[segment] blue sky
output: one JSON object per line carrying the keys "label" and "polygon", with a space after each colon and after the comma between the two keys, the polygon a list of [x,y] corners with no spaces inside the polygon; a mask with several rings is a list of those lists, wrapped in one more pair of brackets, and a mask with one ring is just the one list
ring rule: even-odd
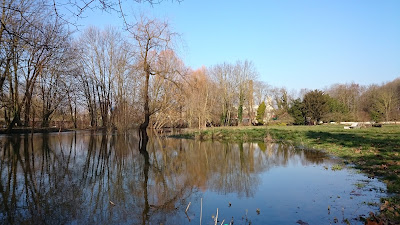
{"label": "blue sky", "polygon": [[[302,88],[321,89],[335,83],[355,82],[363,85],[378,84],[400,77],[400,1],[338,0],[333,1],[289,0],[272,1],[260,0],[248,1],[240,0],[232,1],[210,0],[185,0],[180,3],[167,1],[151,7],[145,3],[139,4],[131,0],[125,0],[124,9],[128,16],[128,20],[134,20],[134,14],[144,13],[154,17],[167,18],[176,32],[181,33],[184,46],[179,52],[185,64],[195,69],[203,65],[210,66],[220,63],[248,59],[254,63],[260,75],[258,79],[274,86],[298,90]],[[122,26],[122,21],[115,12],[110,14],[99,11],[86,11],[86,18],[78,22],[84,26],[91,24],[102,28],[107,25]]]}

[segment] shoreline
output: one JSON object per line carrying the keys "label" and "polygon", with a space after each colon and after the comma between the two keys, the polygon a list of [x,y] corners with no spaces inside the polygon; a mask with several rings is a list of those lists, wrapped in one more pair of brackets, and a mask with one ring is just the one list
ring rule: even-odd
{"label": "shoreline", "polygon": [[378,219],[385,224],[400,224],[400,218],[400,126],[396,125],[386,125],[378,128],[374,127],[346,130],[340,125],[320,125],[316,126],[273,126],[251,127],[224,127],[208,128],[200,130],[189,130],[179,135],[171,135],[172,138],[189,138],[199,140],[209,140],[222,141],[245,142],[249,141],[266,142],[278,142],[289,143],[295,146],[314,150],[323,151],[333,156],[338,157],[346,164],[351,164],[362,172],[366,174],[371,178],[377,178],[387,185],[387,193],[389,197],[381,199],[381,205]]}
{"label": "shoreline", "polygon": [[66,132],[74,130],[72,129],[61,129],[56,127],[54,128],[16,128],[13,129],[9,132],[7,132],[7,129],[0,129],[0,134],[22,134],[39,133],[43,133],[62,132]]}

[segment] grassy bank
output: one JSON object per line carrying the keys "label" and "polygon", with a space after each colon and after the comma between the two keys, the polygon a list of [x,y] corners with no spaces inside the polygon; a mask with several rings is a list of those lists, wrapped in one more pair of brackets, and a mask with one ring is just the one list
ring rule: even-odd
{"label": "grassy bank", "polygon": [[318,126],[279,126],[257,127],[240,127],[218,128],[211,128],[203,130],[192,131],[184,135],[185,138],[193,138],[207,140],[248,141],[275,141],[290,142],[295,145],[310,148],[323,150],[331,154],[342,158],[345,163],[351,163],[364,172],[370,177],[377,177],[387,184],[388,191],[394,194],[394,197],[387,199],[382,199],[381,212],[388,218],[396,223],[400,222],[400,161],[400,126],[389,125],[378,128],[372,127],[368,128],[345,130],[343,126],[335,125],[322,125]]}

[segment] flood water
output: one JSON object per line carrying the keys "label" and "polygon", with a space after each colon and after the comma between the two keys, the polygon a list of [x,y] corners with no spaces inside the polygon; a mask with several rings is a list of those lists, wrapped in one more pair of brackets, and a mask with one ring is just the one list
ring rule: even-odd
{"label": "flood water", "polygon": [[[201,224],[214,224],[213,217],[218,209],[218,224],[231,224],[333,224],[344,224],[348,221],[352,224],[364,224],[357,218],[368,215],[370,211],[378,211],[379,198],[385,196],[386,186],[375,179],[370,179],[353,169],[331,170],[339,162],[318,151],[302,150],[287,145],[268,143],[226,143],[151,137],[147,144],[139,143],[138,135],[105,135],[101,133],[81,132],[70,133],[0,136],[0,224]],[[144,146],[148,151],[138,151]],[[189,210],[184,213],[189,203]]]}

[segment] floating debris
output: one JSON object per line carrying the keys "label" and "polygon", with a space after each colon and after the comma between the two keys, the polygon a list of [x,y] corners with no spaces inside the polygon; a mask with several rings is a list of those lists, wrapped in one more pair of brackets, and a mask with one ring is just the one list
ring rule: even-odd
{"label": "floating debris", "polygon": [[185,211],[186,214],[190,206],[191,202],[190,201]]}
{"label": "floating debris", "polygon": [[215,225],[217,225],[218,219],[218,208],[217,208],[215,220]]}
{"label": "floating debris", "polygon": [[334,223],[338,223],[338,220],[335,216],[334,221]]}
{"label": "floating debris", "polygon": [[[357,192],[354,190],[353,189],[350,193],[350,195],[357,196],[361,196],[362,194],[358,192]],[[351,198],[352,198],[352,197],[351,196]]]}
{"label": "floating debris", "polygon": [[308,223],[301,220],[297,220],[299,221],[295,222],[301,225],[310,225]]}

